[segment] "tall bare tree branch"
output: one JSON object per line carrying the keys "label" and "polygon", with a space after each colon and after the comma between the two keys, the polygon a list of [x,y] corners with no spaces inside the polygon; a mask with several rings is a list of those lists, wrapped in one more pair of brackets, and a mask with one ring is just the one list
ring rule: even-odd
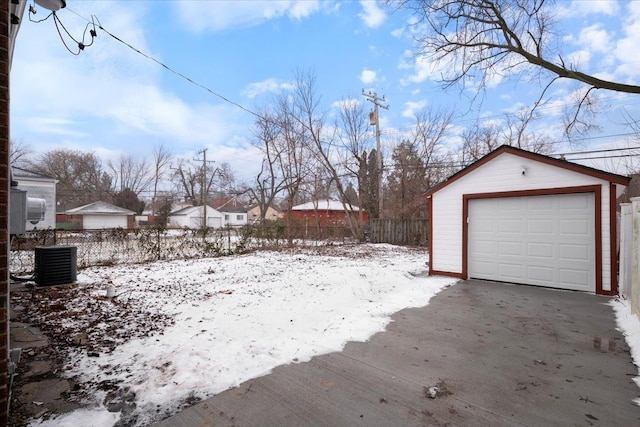
{"label": "tall bare tree branch", "polygon": [[566,130],[570,131],[580,126],[580,130],[588,129],[588,124],[580,119],[580,115],[591,107],[593,91],[600,89],[631,94],[640,94],[640,86],[602,78],[579,70],[574,64],[565,62],[555,43],[559,37],[555,32],[557,14],[553,6],[553,0],[405,0],[397,1],[389,0],[387,3],[412,10],[417,20],[413,27],[419,47],[417,51],[435,64],[439,64],[442,71],[440,81],[447,87],[458,84],[463,86],[472,81],[481,90],[487,87],[498,77],[521,76],[521,73],[540,76],[545,72],[550,73],[550,81],[543,92],[554,82],[564,78],[585,84],[586,95],[578,100],[574,111],[567,113],[569,118],[566,123]]}

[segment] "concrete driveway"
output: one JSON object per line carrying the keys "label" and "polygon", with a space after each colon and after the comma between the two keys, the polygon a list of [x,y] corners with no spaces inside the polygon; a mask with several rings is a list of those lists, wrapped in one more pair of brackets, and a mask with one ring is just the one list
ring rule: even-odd
{"label": "concrete driveway", "polygon": [[639,372],[633,364],[624,337],[616,330],[614,315],[606,297],[580,293],[481,281],[464,281],[442,291],[425,308],[407,309],[396,313],[386,331],[375,335],[367,343],[349,343],[342,352],[315,357],[309,362],[278,367],[269,375],[249,381],[198,404],[158,424],[165,427],[174,426],[463,426],[625,426],[640,425],[640,407],[633,404],[631,400],[640,397],[640,390],[631,380]]}

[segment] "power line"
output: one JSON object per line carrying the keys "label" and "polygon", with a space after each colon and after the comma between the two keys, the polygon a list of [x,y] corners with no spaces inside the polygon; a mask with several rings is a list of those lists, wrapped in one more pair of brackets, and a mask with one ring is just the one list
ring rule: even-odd
{"label": "power line", "polygon": [[[256,117],[264,119],[261,115],[226,97],[204,85],[194,80],[180,72],[175,70],[169,66],[150,55],[145,53],[113,34],[103,27],[98,18],[92,15],[92,16],[98,23],[97,27],[103,31],[115,40],[126,46],[138,54],[156,63],[172,73],[178,76],[192,84],[206,91],[228,103],[234,105],[242,110],[251,114]],[[70,9],[66,9],[81,18],[90,22],[87,18]]]}
{"label": "power line", "polygon": [[560,153],[556,153],[553,155],[560,156],[565,156],[577,154],[592,154],[597,153],[612,152],[621,151],[640,150],[640,146],[636,147],[618,148],[606,149],[596,150],[584,151],[574,152]]}
{"label": "power line", "polygon": [[[113,34],[103,27],[101,23],[97,17],[93,15],[91,20],[68,8],[65,9],[67,10],[95,27],[95,22],[98,21],[98,28],[103,31],[114,39],[140,55],[156,63],[172,73],[228,103],[258,118],[269,121],[273,121],[268,117],[263,116],[232,100],[176,70],[152,56],[143,52],[127,42]],[[579,138],[579,141],[584,141],[634,135],[636,133],[625,133],[621,134]],[[379,134],[389,135],[400,134],[404,128],[409,132],[414,126],[404,126],[399,128],[382,130]],[[547,111],[561,108],[567,106],[568,102],[540,108],[537,111]],[[502,117],[514,116],[514,113],[504,113],[498,115],[483,117],[484,120],[496,119]],[[451,123],[456,124],[462,124],[466,122],[471,122],[478,119],[462,119]],[[618,94],[611,94],[613,95],[601,97],[605,100],[622,96]],[[250,141],[250,144],[262,150],[264,148]],[[559,143],[563,141],[555,141],[555,143]]]}

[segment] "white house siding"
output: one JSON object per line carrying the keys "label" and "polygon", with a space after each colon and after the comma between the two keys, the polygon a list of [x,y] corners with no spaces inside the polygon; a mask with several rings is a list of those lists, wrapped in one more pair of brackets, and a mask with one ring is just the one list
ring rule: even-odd
{"label": "white house siding", "polygon": [[[169,216],[169,225],[173,227],[181,228],[185,227],[190,228],[198,228],[202,227],[202,207],[189,207],[180,210],[178,214],[177,212]],[[222,227],[222,214],[215,209],[208,207],[207,210],[207,227],[216,228]]]}
{"label": "white house siding", "polygon": [[224,222],[225,226],[229,226],[233,227],[247,225],[247,220],[248,214],[243,212],[221,212],[224,216]]}
{"label": "white house siding", "polygon": [[123,215],[83,215],[83,229],[87,230],[102,229],[118,228],[119,227],[127,229],[127,216]]}
{"label": "white house siding", "polygon": [[[610,222],[609,205],[609,182],[584,174],[508,153],[503,153],[494,158],[434,193],[431,198],[432,230],[432,270],[445,273],[462,274],[462,227],[463,195],[468,194],[520,191],[596,185],[601,185],[602,271],[602,284],[604,292],[611,290],[611,263],[609,226]],[[525,174],[521,174],[524,166]]]}

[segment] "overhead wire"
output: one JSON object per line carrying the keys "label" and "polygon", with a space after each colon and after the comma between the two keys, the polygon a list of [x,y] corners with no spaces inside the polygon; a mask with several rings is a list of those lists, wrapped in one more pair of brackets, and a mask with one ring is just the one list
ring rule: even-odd
{"label": "overhead wire", "polygon": [[[72,54],[77,56],[87,47],[91,46],[97,34],[95,30],[95,22],[89,20],[82,34],[82,41],[78,41],[67,29],[57,15],[55,11],[51,11],[45,18],[38,20],[33,20],[32,15],[36,15],[37,11],[31,4],[29,7],[29,18],[31,22],[40,23],[51,18],[54,22],[55,27],[62,42],[66,49]],[[68,45],[60,29],[61,27],[69,38],[75,42],[78,47],[78,51],[74,52]],[[87,44],[85,41],[87,31],[92,24],[94,28],[90,30],[91,42]]]}
{"label": "overhead wire", "polygon": [[[159,65],[168,71],[181,78],[193,85],[200,88],[226,102],[260,119],[266,120],[270,119],[219,93],[205,85],[198,82],[181,72],[176,70],[163,62],[135,47],[121,38],[112,33],[102,25],[97,16],[91,14],[91,21],[71,9],[67,8],[65,9],[88,22],[85,32],[89,25],[96,27],[95,21],[97,23],[97,27],[116,41],[122,44],[136,53]],[[623,147],[618,149],[598,150],[579,152],[558,153],[553,155],[560,156],[571,156],[581,154],[592,154],[625,150]],[[635,133],[623,133],[619,134],[581,138],[581,140],[590,140],[635,135]],[[605,158],[632,157],[633,154],[612,156],[575,158],[571,160],[587,160]],[[543,111],[560,108],[567,105],[555,105],[541,108]],[[483,117],[483,119],[489,119],[509,116],[513,113],[505,113],[499,115],[487,117]],[[63,39],[61,32],[57,25],[57,20],[54,12],[44,19],[45,21],[52,14],[61,39]],[[463,167],[467,165],[451,163],[440,167]],[[390,130],[387,131],[383,130],[382,134],[401,133],[398,129]],[[65,32],[73,39],[64,26],[60,23]],[[465,119],[458,122],[460,123],[470,121],[472,119]],[[96,34],[92,33],[92,44]],[[71,51],[65,43],[65,47],[72,53]],[[345,174],[344,176],[351,176],[351,174]],[[636,147],[633,149],[640,149],[640,147]],[[408,131],[412,127],[407,127]],[[257,146],[255,143],[250,144]]]}
{"label": "overhead wire", "polygon": [[[181,72],[174,69],[170,66],[135,47],[109,31],[102,25],[97,16],[93,15],[91,20],[68,8],[65,9],[89,23],[98,22],[98,28],[117,41],[137,53],[161,66],[170,72],[185,80],[193,85],[202,89],[224,101],[260,119],[270,121],[271,119],[260,114],[198,82]],[[381,129],[381,135],[390,135],[400,133],[404,128],[408,131],[414,128],[410,125],[394,129]],[[512,116],[514,113],[504,113],[496,115],[483,117],[484,120],[494,119]],[[538,108],[538,111],[546,111],[565,107],[569,104],[564,104]],[[459,124],[476,120],[477,119],[462,119],[453,122],[453,124]],[[579,140],[584,140],[600,138],[606,138],[609,136],[602,136],[600,137],[582,138]],[[609,97],[619,96],[619,94],[613,94]],[[613,135],[612,137],[623,135]],[[255,146],[257,144],[250,143]],[[632,134],[626,134],[627,136]]]}
{"label": "overhead wire", "polygon": [[[237,107],[246,112],[258,118],[264,119],[264,117],[237,102],[234,101],[206,86],[196,81],[159,60],[135,47],[109,31],[102,25],[97,16],[92,15],[92,17],[98,24],[98,28],[117,41],[142,56],[156,63],[164,68],[168,71],[176,75],[194,85],[221,99],[226,102]],[[66,9],[83,19],[88,21],[87,18],[70,9]]]}

